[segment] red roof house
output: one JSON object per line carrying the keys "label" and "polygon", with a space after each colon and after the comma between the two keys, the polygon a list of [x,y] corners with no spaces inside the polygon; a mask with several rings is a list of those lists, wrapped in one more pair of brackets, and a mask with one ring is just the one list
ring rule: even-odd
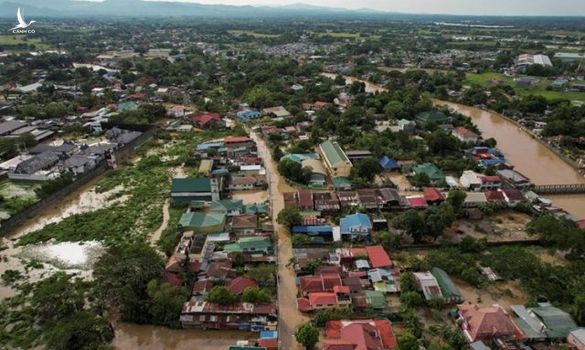
{"label": "red roof house", "polygon": [[390,320],[336,320],[327,322],[325,333],[324,350],[389,350],[397,348],[397,341],[392,328]]}
{"label": "red roof house", "polygon": [[323,275],[309,276],[304,276],[300,277],[300,289],[303,295],[308,295],[309,293],[322,292],[332,292],[335,286],[339,286],[343,285],[341,278],[339,274],[321,274]]}
{"label": "red roof house", "polygon": [[217,126],[222,126],[223,124],[222,118],[221,118],[220,114],[216,113],[203,113],[205,114],[200,114],[196,116],[193,116],[192,119],[193,123],[200,127],[205,128],[207,128]]}
{"label": "red roof house", "polygon": [[270,350],[274,349],[274,350],[278,349],[278,339],[276,338],[272,338],[268,339],[259,339],[257,343],[258,343],[258,346],[261,347],[268,349],[266,350]]}
{"label": "red roof house", "polygon": [[244,277],[238,277],[234,279],[229,283],[227,288],[233,293],[238,295],[243,293],[246,288],[258,288],[258,285],[256,281],[252,279]]}
{"label": "red roof house", "polygon": [[508,315],[501,306],[497,305],[481,308],[478,305],[464,304],[458,306],[460,316],[463,322],[461,326],[465,336],[471,343],[480,340],[490,340],[495,338],[514,339],[519,331]]}
{"label": "red roof house", "polygon": [[423,190],[423,195],[425,199],[428,204],[438,204],[444,201],[445,199],[443,195],[438,189],[431,187],[425,187]]}
{"label": "red roof house", "polygon": [[408,204],[411,208],[420,209],[428,208],[427,207],[428,205],[426,200],[424,196],[414,195],[412,196],[407,196],[405,197]]}
{"label": "red roof house", "polygon": [[228,137],[225,137],[224,139],[224,143],[232,143],[247,142],[252,140],[249,137],[245,136],[232,136]]}
{"label": "red roof house", "polygon": [[453,130],[452,135],[459,139],[460,141],[465,142],[477,142],[479,138],[479,135],[472,131],[463,127],[458,127]]}
{"label": "red roof house", "polygon": [[308,297],[309,303],[313,309],[325,308],[332,308],[337,306],[337,297],[336,293],[324,292],[320,292],[316,293],[310,293]]}
{"label": "red roof house", "polygon": [[304,210],[313,210],[314,208],[313,195],[312,191],[304,189],[299,189],[298,191],[299,209]]}
{"label": "red roof house", "polygon": [[499,191],[489,191],[485,192],[486,199],[490,202],[506,202],[506,200],[503,193]]}
{"label": "red roof house", "polygon": [[381,268],[392,267],[393,263],[390,257],[387,253],[382,246],[378,245],[379,246],[370,246],[366,247],[366,251],[367,251],[370,262],[371,268]]}

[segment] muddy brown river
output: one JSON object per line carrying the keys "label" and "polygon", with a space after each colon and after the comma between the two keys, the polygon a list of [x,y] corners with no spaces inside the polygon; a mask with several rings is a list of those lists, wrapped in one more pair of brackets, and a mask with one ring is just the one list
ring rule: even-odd
{"label": "muddy brown river", "polygon": [[[555,184],[574,184],[585,183],[585,178],[576,170],[561,159],[554,153],[525,131],[496,113],[445,101],[435,100],[435,105],[447,105],[454,110],[471,118],[481,131],[484,138],[493,138],[497,140],[497,146],[504,154],[509,162],[514,165],[516,170],[528,177],[536,185]],[[554,206],[562,208],[579,219],[585,219],[585,195],[548,195],[553,202]],[[369,82],[364,81],[366,92],[374,92],[384,91],[385,87]],[[361,80],[354,77],[346,77],[346,82],[350,83]],[[336,74],[322,73],[326,77],[335,78]]]}
{"label": "muddy brown river", "polygon": [[238,340],[246,340],[257,339],[258,335],[253,333],[234,331],[218,331],[184,330],[183,329],[175,330],[161,327],[146,325],[139,325],[123,323],[115,323],[115,337],[112,345],[115,350],[129,350],[133,349],[150,350],[164,350],[168,349],[179,350],[217,350],[226,349],[231,345],[235,345]]}
{"label": "muddy brown river", "polygon": [[[549,149],[521,128],[496,113],[445,101],[434,101],[438,105],[446,105],[460,113],[471,117],[482,133],[484,138],[493,138],[497,140],[497,146],[504,154],[509,162],[514,165],[515,169],[529,178],[536,185],[557,184],[574,184],[585,183],[585,178],[576,170],[565,162]],[[548,195],[555,206],[562,208],[580,219],[585,219],[585,195]]]}

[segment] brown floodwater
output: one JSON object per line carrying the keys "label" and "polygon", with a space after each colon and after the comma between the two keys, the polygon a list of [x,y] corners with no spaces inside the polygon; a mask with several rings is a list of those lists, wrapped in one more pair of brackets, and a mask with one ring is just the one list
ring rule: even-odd
{"label": "brown floodwater", "polygon": [[[529,178],[536,185],[555,184],[572,184],[585,183],[585,178],[575,169],[565,162],[526,131],[496,113],[449,102],[438,100],[434,102],[439,105],[447,105],[452,109],[471,118],[481,131],[484,138],[494,138],[497,142],[497,146],[504,154],[509,162],[514,165],[515,169]],[[554,205],[564,209],[579,219],[585,219],[585,195],[551,195],[547,197],[552,200]]]}
{"label": "brown floodwater", "polygon": [[[542,144],[526,131],[497,113],[463,105],[435,99],[435,104],[448,106],[454,110],[471,118],[481,131],[484,138],[496,138],[498,149],[502,151],[510,163],[514,165],[515,169],[529,178],[536,185],[557,184],[574,184],[585,183],[585,177]],[[546,197],[553,201],[553,205],[565,210],[579,219],[585,219],[585,195],[549,195]],[[374,93],[385,90],[384,86],[360,80],[358,78],[346,76],[346,82],[363,81],[366,85],[366,91]],[[322,75],[333,79],[337,74],[322,73]]]}
{"label": "brown floodwater", "polygon": [[113,348],[117,350],[132,350],[136,349],[147,350],[164,350],[168,349],[179,350],[221,350],[226,349],[231,345],[235,345],[238,340],[250,340],[257,339],[258,335],[250,332],[230,331],[208,331],[184,329],[175,330],[162,327],[146,325],[140,325],[124,323],[117,323],[114,325],[115,331],[115,337],[112,344]]}

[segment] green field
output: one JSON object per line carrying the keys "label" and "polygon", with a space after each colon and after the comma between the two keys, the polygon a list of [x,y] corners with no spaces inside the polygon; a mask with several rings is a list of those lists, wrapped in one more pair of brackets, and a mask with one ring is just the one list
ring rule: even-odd
{"label": "green field", "polygon": [[229,30],[228,33],[235,36],[247,35],[252,36],[256,38],[275,38],[280,36],[278,34],[274,34],[260,33],[251,31],[241,30]]}
{"label": "green field", "polygon": [[576,92],[554,91],[545,89],[551,84],[551,81],[545,78],[541,78],[541,80],[536,86],[529,88],[523,88],[518,86],[514,80],[500,73],[488,72],[479,74],[471,73],[467,73],[465,83],[469,85],[480,85],[487,88],[495,85],[495,81],[499,81],[504,84],[507,84],[513,87],[517,94],[522,96],[533,95],[539,95],[551,100],[556,99],[567,99],[573,101],[585,101],[585,92]]}
{"label": "green field", "polygon": [[0,47],[4,47],[10,49],[23,45],[34,45],[40,49],[46,49],[50,46],[45,43],[43,43],[40,39],[36,38],[28,38],[24,35],[0,35]]}
{"label": "green field", "polygon": [[480,40],[469,40],[467,41],[451,41],[447,42],[447,45],[452,46],[474,46],[491,47],[495,47],[497,43],[496,41]]}
{"label": "green field", "polygon": [[382,36],[378,35],[369,35],[363,36],[363,35],[359,33],[341,32],[309,32],[312,34],[316,35],[320,37],[328,36],[341,39],[378,39]]}

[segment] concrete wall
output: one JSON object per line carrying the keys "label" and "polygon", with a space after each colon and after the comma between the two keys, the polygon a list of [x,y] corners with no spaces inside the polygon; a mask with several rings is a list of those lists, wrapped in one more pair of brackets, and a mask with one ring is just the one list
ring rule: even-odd
{"label": "concrete wall", "polygon": [[[5,236],[10,233],[28,220],[36,216],[49,207],[56,204],[72,192],[111,169],[105,159],[97,164],[95,168],[91,171],[76,177],[74,181],[43,199],[35,203],[15,214],[8,219],[0,223],[0,236]],[[152,138],[156,132],[157,128],[153,126],[136,126],[140,128],[129,126],[128,129],[132,128],[144,132],[139,137],[115,151],[115,156],[118,161],[128,157],[137,148]]]}

